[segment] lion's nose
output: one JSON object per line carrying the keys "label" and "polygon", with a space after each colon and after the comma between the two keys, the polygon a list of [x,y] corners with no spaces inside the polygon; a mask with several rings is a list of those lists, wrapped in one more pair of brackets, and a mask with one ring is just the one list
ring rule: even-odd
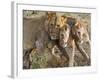
{"label": "lion's nose", "polygon": [[61,35],[61,39],[64,39],[64,35],[62,33]]}
{"label": "lion's nose", "polygon": [[64,41],[61,41],[60,44],[63,45],[64,43]]}

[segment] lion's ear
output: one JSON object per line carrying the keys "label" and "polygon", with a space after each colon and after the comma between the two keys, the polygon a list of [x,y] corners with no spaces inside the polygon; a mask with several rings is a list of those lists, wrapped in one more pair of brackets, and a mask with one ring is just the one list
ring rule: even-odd
{"label": "lion's ear", "polygon": [[80,22],[76,22],[76,24],[75,25],[77,29],[78,27],[78,29],[82,27],[82,23]]}
{"label": "lion's ear", "polygon": [[78,26],[79,23],[77,22],[76,21],[75,26]]}
{"label": "lion's ear", "polygon": [[67,18],[66,19],[65,17],[64,22],[67,23]]}
{"label": "lion's ear", "polygon": [[51,16],[50,12],[46,12],[45,15],[46,15],[46,19],[49,20],[50,20]]}

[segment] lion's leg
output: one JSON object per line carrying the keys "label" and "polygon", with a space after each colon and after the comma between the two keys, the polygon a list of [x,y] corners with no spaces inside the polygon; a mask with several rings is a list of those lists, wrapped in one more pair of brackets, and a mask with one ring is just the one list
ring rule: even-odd
{"label": "lion's leg", "polygon": [[69,61],[69,59],[68,54],[66,50],[66,48],[63,48],[59,45],[57,45],[62,54],[62,56],[66,57]]}
{"label": "lion's leg", "polygon": [[72,53],[70,53],[69,58],[69,67],[73,67],[74,65],[74,61],[75,49],[75,43],[73,39],[72,42]]}
{"label": "lion's leg", "polygon": [[86,43],[87,41],[90,47],[91,45],[91,41],[90,41],[88,33],[86,33]]}
{"label": "lion's leg", "polygon": [[75,41],[75,43],[77,47],[77,48],[80,52],[82,55],[83,57],[84,55],[84,58],[88,61],[89,61],[89,57],[86,52],[83,48],[81,44],[79,43],[81,42]]}

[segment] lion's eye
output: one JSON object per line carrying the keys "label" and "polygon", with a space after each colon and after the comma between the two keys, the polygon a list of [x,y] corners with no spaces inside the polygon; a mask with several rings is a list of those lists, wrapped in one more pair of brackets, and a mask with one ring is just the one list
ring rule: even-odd
{"label": "lion's eye", "polygon": [[66,32],[67,31],[67,27],[65,27]]}
{"label": "lion's eye", "polygon": [[53,26],[53,24],[49,24],[52,26]]}
{"label": "lion's eye", "polygon": [[80,35],[80,32],[77,33]]}
{"label": "lion's eye", "polygon": [[60,25],[57,25],[58,28]]}

